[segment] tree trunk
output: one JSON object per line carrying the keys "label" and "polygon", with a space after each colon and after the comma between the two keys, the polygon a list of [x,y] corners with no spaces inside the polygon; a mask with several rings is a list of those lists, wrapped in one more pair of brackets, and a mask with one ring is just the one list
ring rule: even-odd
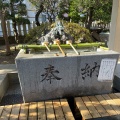
{"label": "tree trunk", "polygon": [[51,17],[52,16],[48,15],[48,19],[51,24],[53,22]]}
{"label": "tree trunk", "polygon": [[88,17],[86,28],[90,30],[91,25],[92,23],[93,11],[93,7],[90,7]]}
{"label": "tree trunk", "polygon": [[39,16],[41,12],[42,12],[44,8],[43,3],[42,5],[41,3],[40,8],[37,12],[35,16],[35,21],[37,26],[40,26],[39,20]]}
{"label": "tree trunk", "polygon": [[3,14],[2,11],[0,11],[1,21],[2,26],[3,36],[5,40],[6,50],[6,55],[10,55],[11,54],[10,47],[7,34],[6,23],[4,16],[4,12]]}
{"label": "tree trunk", "polygon": [[13,7],[14,6],[11,0],[10,4],[11,10],[11,15],[13,16],[12,20],[13,24],[13,28],[15,40],[17,44],[19,43],[18,34],[16,26],[15,13]]}

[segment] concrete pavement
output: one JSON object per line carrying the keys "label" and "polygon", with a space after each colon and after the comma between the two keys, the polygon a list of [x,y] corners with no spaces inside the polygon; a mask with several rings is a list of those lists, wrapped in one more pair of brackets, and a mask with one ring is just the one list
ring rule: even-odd
{"label": "concrete pavement", "polygon": [[17,73],[16,65],[14,64],[0,64],[0,100],[1,100],[8,88],[9,84],[8,77],[8,73]]}

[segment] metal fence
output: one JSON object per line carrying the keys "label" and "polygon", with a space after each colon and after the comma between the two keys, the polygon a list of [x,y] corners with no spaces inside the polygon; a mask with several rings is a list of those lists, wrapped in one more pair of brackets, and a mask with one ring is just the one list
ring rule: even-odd
{"label": "metal fence", "polygon": [[[28,31],[36,26],[34,21],[29,24],[19,25],[16,26],[18,31],[19,36],[20,35],[24,35],[28,33]],[[8,36],[14,36],[13,30],[12,23],[11,21],[6,21],[6,25]],[[1,21],[0,23],[0,37],[3,37],[2,26],[1,25]]]}
{"label": "metal fence", "polygon": [[[103,23],[99,24],[95,21],[96,22],[92,22],[91,28],[94,29],[101,28],[109,30],[110,28],[110,23],[108,24],[101,24]],[[84,23],[80,23],[80,26],[85,27],[85,24]]]}
{"label": "metal fence", "polygon": [[[29,24],[23,25],[17,25],[18,34],[20,35],[24,35],[28,33],[28,31],[36,26],[35,23],[35,21],[33,21]],[[98,28],[110,29],[110,24],[105,24],[107,25],[102,24],[98,24],[95,22],[93,22],[91,28],[95,29]],[[8,36],[13,36],[13,32],[12,21],[6,21],[6,26],[7,24],[6,28],[7,27]],[[2,26],[1,25],[1,21],[0,23],[0,37],[3,37]],[[85,27],[85,24],[84,23],[80,23],[80,26]]]}

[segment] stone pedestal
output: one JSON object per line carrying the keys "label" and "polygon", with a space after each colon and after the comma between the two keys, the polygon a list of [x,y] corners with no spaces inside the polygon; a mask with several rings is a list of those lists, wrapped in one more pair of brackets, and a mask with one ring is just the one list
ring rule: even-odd
{"label": "stone pedestal", "polygon": [[113,51],[99,52],[81,53],[80,55],[70,54],[69,53],[67,57],[63,57],[62,55],[58,56],[54,56],[52,53],[48,54],[36,54],[38,55],[32,54],[24,54],[22,49],[18,55],[16,59],[16,63],[18,71],[19,79],[23,96],[24,101],[27,102],[44,100],[51,99],[67,97],[73,96],[90,95],[105,93],[110,93],[111,89],[112,81],[105,83],[107,82],[99,82],[97,78],[99,73],[99,69],[101,62],[102,59],[107,58],[111,58],[118,59],[119,55],[118,53]]}

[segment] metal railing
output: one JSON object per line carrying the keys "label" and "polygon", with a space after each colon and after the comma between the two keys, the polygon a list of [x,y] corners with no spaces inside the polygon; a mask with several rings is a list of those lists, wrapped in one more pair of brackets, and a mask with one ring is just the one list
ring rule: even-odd
{"label": "metal railing", "polygon": [[[23,25],[17,25],[18,34],[20,35],[24,35],[28,33],[28,31],[36,26],[35,21],[33,21],[29,24]],[[93,21],[91,28],[95,29],[93,28],[97,29],[95,28],[101,28],[108,29],[109,31],[110,27],[110,23],[105,25],[106,24],[98,24],[94,22]],[[12,22],[10,21],[6,21],[6,26],[7,24],[6,28],[7,27],[8,36],[13,36],[13,31]],[[2,26],[1,25],[1,21],[0,23],[0,37],[3,37]],[[80,23],[79,22],[80,26],[85,27],[85,24],[84,23]]]}

